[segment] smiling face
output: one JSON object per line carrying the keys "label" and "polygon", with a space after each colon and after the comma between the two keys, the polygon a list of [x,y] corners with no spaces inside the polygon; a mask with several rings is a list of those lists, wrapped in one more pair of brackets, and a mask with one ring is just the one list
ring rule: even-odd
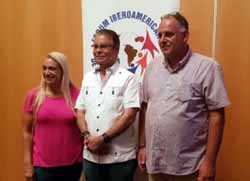
{"label": "smiling face", "polygon": [[119,49],[118,51],[115,47],[114,43],[111,37],[107,35],[101,34],[96,34],[94,42],[92,46],[93,50],[93,54],[97,64],[99,64],[101,68],[106,68],[110,67],[116,62],[118,54]]}
{"label": "smiling face", "polygon": [[48,58],[45,59],[42,67],[43,69],[43,74],[44,80],[46,85],[51,86],[60,85],[61,83],[63,73],[61,68],[59,64],[54,60],[53,59],[48,57]]}
{"label": "smiling face", "polygon": [[183,29],[177,20],[173,17],[168,17],[170,18],[163,19],[160,24],[159,27],[158,32],[159,38],[158,42],[162,52],[164,54],[165,58],[168,58],[172,60],[177,60],[185,53],[187,45],[188,37],[188,32],[184,30]]}

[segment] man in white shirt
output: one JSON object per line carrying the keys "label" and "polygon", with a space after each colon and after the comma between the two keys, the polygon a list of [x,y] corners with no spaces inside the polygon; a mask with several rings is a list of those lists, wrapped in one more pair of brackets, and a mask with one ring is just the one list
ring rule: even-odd
{"label": "man in white shirt", "polygon": [[77,122],[84,141],[84,171],[87,181],[99,181],[103,180],[108,181],[132,181],[136,165],[136,129],[133,123],[137,112],[140,106],[139,99],[139,84],[134,75],[120,66],[117,60],[120,44],[119,36],[114,31],[105,29],[97,32],[94,38],[93,46],[93,53],[96,63],[95,69],[84,76],[81,91],[76,103],[77,115]]}

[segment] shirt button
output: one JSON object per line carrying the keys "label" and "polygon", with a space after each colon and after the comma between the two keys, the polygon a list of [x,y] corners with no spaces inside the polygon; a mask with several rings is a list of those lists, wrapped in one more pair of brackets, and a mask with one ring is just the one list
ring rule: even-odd
{"label": "shirt button", "polygon": [[102,104],[98,104],[98,107],[102,106],[100,105]]}
{"label": "shirt button", "polygon": [[99,116],[95,117],[98,119],[99,119]]}
{"label": "shirt button", "polygon": [[98,129],[97,127],[96,132],[99,132],[99,128]]}
{"label": "shirt button", "polygon": [[100,90],[100,94],[103,94],[102,90],[101,92]]}

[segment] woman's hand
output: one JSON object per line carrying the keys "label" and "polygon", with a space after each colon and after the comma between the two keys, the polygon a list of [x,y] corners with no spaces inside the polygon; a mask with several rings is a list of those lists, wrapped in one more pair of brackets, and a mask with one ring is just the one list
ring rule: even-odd
{"label": "woman's hand", "polygon": [[30,180],[31,181],[34,174],[34,170],[33,165],[29,162],[25,162],[24,165],[24,176],[25,176],[27,181]]}

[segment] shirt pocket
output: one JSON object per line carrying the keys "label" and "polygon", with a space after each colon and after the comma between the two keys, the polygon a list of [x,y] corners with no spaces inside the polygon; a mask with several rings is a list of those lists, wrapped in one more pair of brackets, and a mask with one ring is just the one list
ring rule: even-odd
{"label": "shirt pocket", "polygon": [[106,103],[111,107],[116,109],[122,106],[123,98],[123,94],[122,87],[108,87],[106,92],[105,93],[105,100],[107,101]]}
{"label": "shirt pocket", "polygon": [[183,110],[186,110],[183,112],[196,112],[197,115],[197,112],[204,111],[206,110],[206,105],[203,96],[202,97],[200,86],[193,83],[185,82],[181,84],[177,90],[177,98],[179,101],[180,105],[182,105]]}
{"label": "shirt pocket", "polygon": [[191,83],[187,82],[182,82],[178,88],[177,91],[177,99],[182,102],[186,102],[192,100],[193,94],[193,88]]}
{"label": "shirt pocket", "polygon": [[83,92],[85,99],[85,104],[87,105],[91,105],[95,103],[97,93],[97,89],[94,87],[89,86],[85,86]]}

